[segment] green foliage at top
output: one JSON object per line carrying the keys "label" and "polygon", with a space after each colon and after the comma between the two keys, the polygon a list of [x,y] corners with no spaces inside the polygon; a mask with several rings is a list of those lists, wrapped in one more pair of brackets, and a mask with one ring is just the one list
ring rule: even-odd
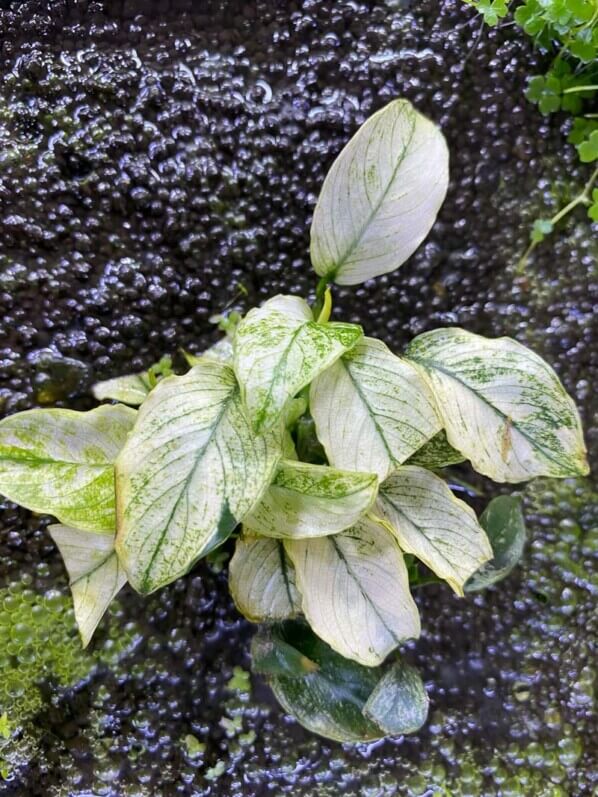
{"label": "green foliage at top", "polygon": [[[598,123],[596,119],[596,98],[598,94],[598,0],[525,0],[514,8],[512,15],[515,24],[552,58],[548,68],[544,74],[530,76],[526,92],[527,99],[537,105],[543,115],[564,111],[572,117],[567,140],[575,146],[581,163],[593,163],[598,160]],[[584,206],[590,219],[594,221],[598,220],[598,202],[593,190],[598,174],[598,168],[591,175],[578,195],[550,219],[538,219],[530,232],[530,244],[519,265],[523,267],[532,251],[554,229],[556,224],[578,206]],[[507,17],[509,12],[507,5],[499,0],[463,0],[481,14],[486,24],[494,27]]]}
{"label": "green foliage at top", "polygon": [[[426,720],[427,699],[420,675],[396,657],[399,646],[420,635],[420,616],[410,589],[431,579],[445,583],[459,596],[497,581],[509,572],[520,556],[525,535],[521,514],[508,498],[490,505],[481,518],[452,491],[440,475],[445,465],[467,460],[476,471],[498,482],[518,483],[543,475],[562,477],[588,473],[578,411],[548,363],[508,337],[489,340],[458,328],[432,330],[416,337],[400,356],[353,324],[331,320],[333,284],[357,284],[401,266],[432,226],[448,185],[448,154],[442,133],[407,102],[397,99],[367,121],[339,155],[324,183],[311,226],[311,257],[319,279],[314,306],[295,296],[276,296],[225,326],[227,336],[200,357],[186,356],[190,367],[185,374],[173,374],[169,363],[96,386],[95,395],[122,402],[82,413],[65,410],[28,411],[0,421],[0,490],[30,509],[55,514],[62,522],[49,528],[68,570],[76,620],[86,645],[110,603],[126,581],[141,594],[151,593],[182,576],[234,534],[238,537],[229,568],[230,592],[246,618],[267,625],[254,652],[256,669],[266,672],[283,706],[309,728],[333,739],[354,741],[412,732]],[[18,601],[29,621],[13,614],[15,597],[5,597],[6,656],[41,676],[40,667],[61,676],[65,655],[78,648],[70,635],[57,656],[49,635],[31,634],[35,597],[27,593]],[[11,714],[20,699],[24,677],[12,671],[2,681]],[[47,597],[47,612],[66,613],[61,593]],[[418,562],[434,575],[426,578]]]}

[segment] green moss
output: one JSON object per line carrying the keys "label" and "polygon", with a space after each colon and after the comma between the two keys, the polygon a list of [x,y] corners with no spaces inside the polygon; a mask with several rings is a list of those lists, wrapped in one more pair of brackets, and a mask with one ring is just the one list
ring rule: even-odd
{"label": "green moss", "polygon": [[40,595],[29,588],[30,579],[26,576],[21,580],[0,591],[0,773],[5,780],[9,776],[10,764],[23,758],[23,743],[11,740],[16,730],[24,731],[28,746],[30,735],[35,736],[35,724],[31,721],[45,706],[42,688],[45,683],[57,690],[73,686],[89,676],[100,662],[115,664],[122,654],[131,647],[136,637],[135,627],[120,628],[117,618],[110,622],[104,640],[91,651],[82,649],[74,618],[71,598],[67,593],[54,589]]}

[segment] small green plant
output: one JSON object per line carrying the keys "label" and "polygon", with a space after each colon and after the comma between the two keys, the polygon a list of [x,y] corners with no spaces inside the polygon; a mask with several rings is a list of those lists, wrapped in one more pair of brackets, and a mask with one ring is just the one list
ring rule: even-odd
{"label": "small green plant", "polygon": [[400,357],[355,324],[331,320],[331,285],[355,285],[398,268],[422,242],[436,218],[448,186],[448,152],[442,133],[406,101],[396,100],[370,118],[340,153],[324,183],[311,226],[311,260],[319,278],[314,308],[298,296],[280,294],[224,325],[228,334],[200,357],[188,355],[189,371],[176,376],[164,362],[149,373],[118,378],[96,385],[95,397],[117,401],[83,413],[53,408],[16,413],[0,422],[0,491],[27,508],[56,516],[61,523],[49,527],[70,574],[76,618],[86,645],[110,602],[126,581],[141,594],[149,594],[180,577],[234,534],[238,537],[229,569],[230,591],[241,613],[262,626],[253,644],[254,670],[266,674],[281,704],[311,730],[334,739],[356,741],[415,731],[426,720],[427,698],[420,675],[395,652],[401,643],[420,636],[420,618],[410,588],[444,580],[458,596],[488,586],[508,574],[521,554],[525,532],[518,500],[505,495],[491,502],[481,518],[451,491],[437,471],[466,459],[480,473],[499,482],[520,482],[539,476],[565,477],[588,472],[578,412],[552,369],[531,351],[508,337],[490,340],[454,327],[418,335]]}
{"label": "small green plant", "polygon": [[[567,140],[576,146],[580,162],[589,164],[598,162],[598,121],[595,105],[598,88],[598,0],[524,0],[513,11],[513,22],[533,39],[536,45],[553,57],[545,74],[530,77],[526,91],[527,99],[538,105],[540,112],[546,115],[560,111],[570,114],[572,118]],[[598,192],[594,187],[598,179],[598,167],[590,175],[582,189],[552,217],[535,220],[530,235],[530,244],[519,262],[520,270],[524,268],[531,253],[554,230],[556,225],[577,207],[584,206],[590,219],[598,222]],[[509,14],[508,4],[499,0],[463,0],[481,14],[486,25],[495,26]]]}

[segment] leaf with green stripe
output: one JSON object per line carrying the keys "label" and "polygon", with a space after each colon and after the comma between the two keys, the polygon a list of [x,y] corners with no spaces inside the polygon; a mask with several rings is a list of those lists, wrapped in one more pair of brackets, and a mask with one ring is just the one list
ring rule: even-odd
{"label": "leaf with green stripe", "polygon": [[411,466],[402,466],[381,485],[378,500],[375,509],[395,535],[402,550],[414,555],[428,566],[439,577],[446,580],[458,595],[463,596],[463,586],[469,577],[484,563],[492,557],[492,548],[472,509],[460,499],[456,498],[442,479],[422,468]]}
{"label": "leaf with green stripe", "polygon": [[234,342],[234,368],[241,387],[241,393],[254,428],[258,432],[271,428],[281,416],[289,400],[343,354],[354,346],[363,334],[360,326],[344,323],[319,324],[314,321],[312,311],[304,300],[297,297],[280,295],[267,301],[262,307],[251,310],[237,327]]}
{"label": "leaf with green stripe", "polygon": [[282,461],[274,480],[261,501],[246,519],[246,523],[255,533],[278,538],[293,538],[316,537],[337,533],[354,524],[375,500],[378,487],[377,477],[372,474],[336,470],[327,466],[291,461]]}
{"label": "leaf with green stripe", "polygon": [[408,101],[400,99],[392,102],[369,118],[344,148],[332,166],[324,182],[314,213],[311,229],[311,258],[316,274],[342,285],[352,285],[394,270],[407,260],[427,235],[445,198],[448,185],[448,150],[444,137],[437,126],[414,109]]}
{"label": "leaf with green stripe", "polygon": [[261,498],[274,476],[281,454],[281,424],[265,435],[255,435],[244,411],[234,373],[228,365],[205,359],[183,376],[169,376],[159,383],[142,406],[134,429],[116,464],[117,504],[117,551],[133,587],[141,593],[149,593],[183,575],[196,561],[225,540],[236,526]]}
{"label": "leaf with green stripe", "polygon": [[294,568],[285,551],[282,541],[252,535],[252,530],[245,527],[242,537],[237,540],[234,554],[229,565],[229,586],[231,594],[239,611],[252,622],[269,622],[283,620],[294,616],[300,612],[300,597],[295,584]]}
{"label": "leaf with green stripe", "polygon": [[537,355],[519,343],[508,338],[488,339],[457,328],[445,328],[419,335],[408,347],[407,356],[420,366],[435,394],[449,443],[471,461],[474,469],[498,482],[520,482],[539,476],[563,477],[588,474],[588,468],[580,420],[575,404],[567,394],[552,368]]}
{"label": "leaf with green stripe", "polygon": [[384,528],[364,518],[353,527],[337,535],[303,540],[285,540],[285,547],[295,567],[297,585],[302,597],[302,609],[313,630],[337,652],[366,666],[374,666],[381,663],[391,650],[407,639],[418,637],[420,632],[419,614],[409,590],[408,576],[402,554],[392,535]]}
{"label": "leaf with green stripe", "polygon": [[126,575],[118,560],[114,548],[114,538],[104,534],[94,534],[71,527],[56,524],[49,527],[49,532],[60,551],[70,578],[70,586],[73,598],[75,617],[84,647],[88,645],[100,621],[111,602],[126,582]]}
{"label": "leaf with green stripe", "polygon": [[52,514],[62,522],[88,531],[114,533],[115,523],[114,462],[124,444],[136,418],[136,410],[122,406],[103,406],[87,412],[58,409],[30,410],[10,416],[0,422],[0,493],[34,512]]}
{"label": "leaf with green stripe", "polygon": [[442,428],[430,388],[414,366],[409,362],[396,356],[380,341],[365,337],[357,344],[354,349],[315,379],[310,390],[310,410],[315,422],[318,436],[324,447],[330,464],[337,468],[376,473],[381,481],[395,468],[418,450]]}

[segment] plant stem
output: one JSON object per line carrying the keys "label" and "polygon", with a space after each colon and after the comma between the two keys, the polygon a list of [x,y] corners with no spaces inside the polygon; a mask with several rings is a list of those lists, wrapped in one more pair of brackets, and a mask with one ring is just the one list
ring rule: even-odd
{"label": "plant stem", "polygon": [[[598,178],[598,168],[596,168],[586,183],[582,191],[572,200],[560,210],[549,220],[551,225],[554,226],[579,205],[583,204],[587,205],[591,203],[590,193]],[[517,273],[523,273],[529,257],[538,245],[539,241],[532,241],[518,262],[517,267]]]}
{"label": "plant stem", "polygon": [[318,318],[324,305],[325,299],[325,295],[329,285],[329,281],[327,277],[321,277],[316,288],[316,296],[314,305],[312,309],[315,317]]}
{"label": "plant stem", "polygon": [[588,84],[590,85],[578,86],[570,87],[562,91],[563,94],[569,94],[582,92],[587,91],[594,91],[598,90],[598,85],[594,84]]}
{"label": "plant stem", "polygon": [[327,287],[324,294],[323,304],[317,318],[317,324],[323,324],[327,323],[330,317],[332,306],[332,300],[331,291],[329,287]]}

